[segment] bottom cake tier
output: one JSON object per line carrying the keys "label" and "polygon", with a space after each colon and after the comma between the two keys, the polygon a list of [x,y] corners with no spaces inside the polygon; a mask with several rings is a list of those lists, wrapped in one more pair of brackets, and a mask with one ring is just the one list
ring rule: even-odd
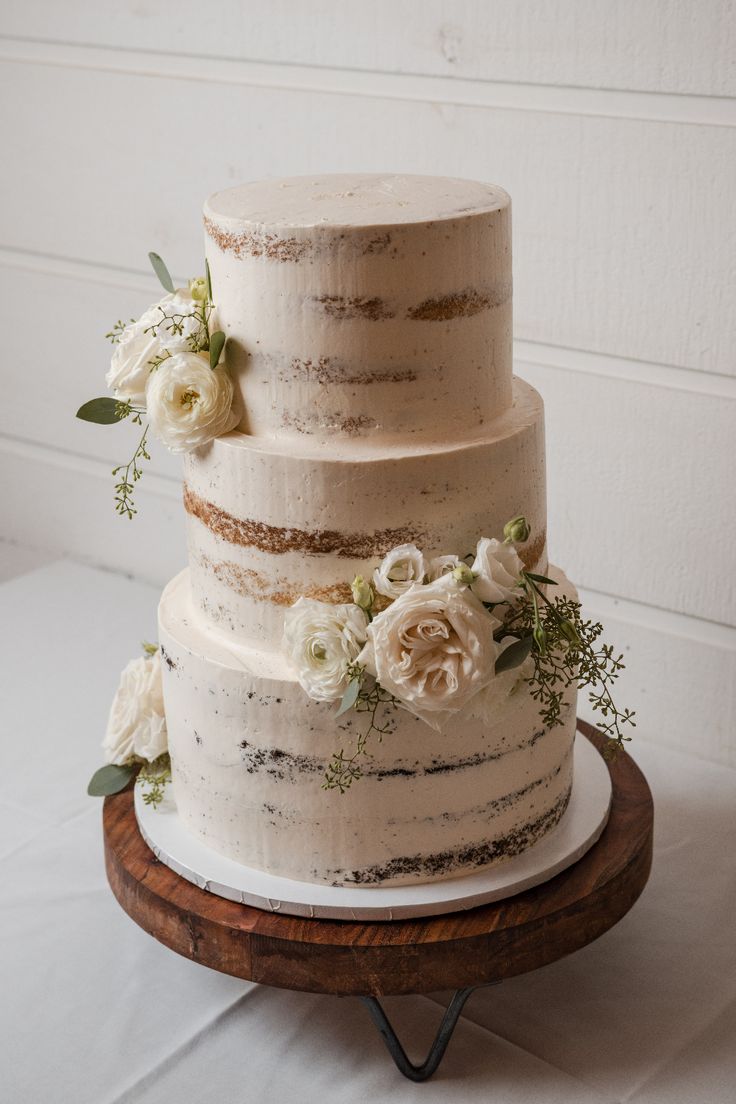
{"label": "bottom cake tier", "polygon": [[[367,723],[366,715],[352,712],[336,717],[336,705],[308,699],[280,655],[236,646],[200,622],[191,598],[188,571],[183,571],[165,589],[159,609],[165,708],[176,805],[183,824],[209,847],[242,864],[296,880],[337,885],[409,884],[443,879],[482,868],[524,851],[556,825],[571,798],[576,688],[567,690],[560,724],[546,730],[539,718],[539,705],[515,670],[498,677],[438,733],[404,709],[390,713],[390,731],[371,741],[362,776],[344,793],[323,788],[325,773],[336,750],[343,747],[348,755]],[[561,572],[549,569],[567,595],[575,592]]]}

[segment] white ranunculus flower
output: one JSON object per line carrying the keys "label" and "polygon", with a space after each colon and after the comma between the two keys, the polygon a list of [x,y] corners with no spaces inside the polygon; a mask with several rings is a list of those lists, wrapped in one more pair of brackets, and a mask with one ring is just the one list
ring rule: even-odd
{"label": "white ranunculus flower", "polygon": [[234,390],[231,379],[225,367],[210,369],[208,354],[179,352],[164,360],[150,376],[146,392],[146,403],[149,420],[154,432],[172,452],[187,452],[234,428],[239,418],[232,408]]}
{"label": "white ranunculus flower", "polygon": [[427,569],[428,578],[429,582],[433,582],[440,578],[453,572],[453,571],[464,562],[456,555],[451,554],[436,557],[430,560]]}
{"label": "white ranunculus flower", "polygon": [[355,604],[336,605],[302,597],[286,613],[284,631],[284,650],[296,671],[299,682],[310,698],[319,701],[334,701],[342,697],[349,683],[347,666],[355,661],[366,640],[367,614]]}
{"label": "white ranunculus flower", "polygon": [[518,583],[524,566],[513,545],[484,537],[479,540],[474,561],[470,568],[476,577],[472,584],[472,590],[482,602],[495,603],[511,601],[521,596]]}
{"label": "white ranunculus flower", "polygon": [[127,325],[123,331],[115,347],[106,379],[107,384],[117,398],[130,401],[137,406],[144,406],[146,386],[151,372],[151,362],[162,354],[162,348],[155,333],[151,328],[155,325],[156,315],[155,309],[151,308],[142,315],[140,319]]}
{"label": "white ranunculus flower", "polygon": [[110,712],[103,746],[106,762],[121,765],[140,759],[151,762],[167,751],[167,737],[162,690],[160,655],[158,651],[153,656],[134,659],[123,670]]}
{"label": "white ranunculus flower", "polygon": [[467,588],[448,575],[430,584],[407,591],[368,625],[368,642],[358,659],[380,684],[412,712],[432,727],[440,730],[447,718],[459,710],[494,677],[498,649],[492,634],[500,624]]}
{"label": "white ranunculus flower", "polygon": [[191,351],[192,339],[203,333],[202,303],[192,297],[191,289],[178,289],[172,294],[168,294],[146,313],[153,316],[157,339],[164,350],[171,353]]}
{"label": "white ranunculus flower", "polygon": [[393,549],[384,557],[379,566],[374,572],[373,579],[375,590],[384,596],[395,599],[416,585],[423,583],[427,570],[423,554],[412,544],[404,544]]}

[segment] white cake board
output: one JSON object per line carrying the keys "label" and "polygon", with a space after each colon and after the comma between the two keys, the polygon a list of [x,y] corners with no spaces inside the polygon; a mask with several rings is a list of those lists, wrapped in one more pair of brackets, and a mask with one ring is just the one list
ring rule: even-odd
{"label": "white cake board", "polygon": [[295,881],[244,866],[217,853],[190,834],[179,820],[170,792],[156,809],[143,803],[141,785],[135,788],[135,811],[141,834],[158,859],[184,878],[215,895],[258,908],[303,917],[348,920],[393,920],[465,910],[518,894],[548,880],[580,859],[601,835],[608,819],[612,790],[609,772],[598,750],[583,736],[577,735],[574,748],[574,783],[568,808],[556,827],[528,850],[488,869],[436,882],[404,886],[357,886],[339,887]]}

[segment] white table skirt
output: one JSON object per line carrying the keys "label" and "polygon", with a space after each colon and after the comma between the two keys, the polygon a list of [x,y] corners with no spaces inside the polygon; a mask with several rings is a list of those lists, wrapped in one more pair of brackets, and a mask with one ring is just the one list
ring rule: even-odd
{"label": "white table skirt", "polygon": [[[731,1104],[736,1081],[736,772],[648,743],[642,731],[632,750],[650,780],[655,799],[655,857],[651,882],[630,914],[596,943],[553,965],[472,995],[437,1076],[425,1085],[413,1085],[398,1074],[360,1001],[272,990],[217,974],[173,954],[144,933],[120,909],[105,882],[99,803],[85,796],[86,782],[101,760],[99,743],[119,671],[144,639],[155,639],[156,590],[116,575],[61,562],[1,584],[2,664],[2,770],[0,774],[0,885],[2,1099],[15,1104],[175,1104],[233,1104],[258,1100],[327,1104],[411,1101],[496,1104],[568,1104],[629,1101],[643,1104]],[[439,1020],[444,994],[386,999],[385,1005],[411,1055],[422,1058]]]}

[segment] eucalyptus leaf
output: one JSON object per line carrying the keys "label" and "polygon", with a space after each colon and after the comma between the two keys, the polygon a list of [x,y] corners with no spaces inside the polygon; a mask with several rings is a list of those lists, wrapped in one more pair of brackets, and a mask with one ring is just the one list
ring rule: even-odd
{"label": "eucalyptus leaf", "polygon": [[148,256],[155,273],[165,290],[170,293],[175,293],[175,287],[166,265],[160,256],[154,252],[149,252]]}
{"label": "eucalyptus leaf", "polygon": [[358,696],[361,684],[360,679],[352,679],[347,688],[344,694],[339,708],[335,716],[339,716],[351,709],[354,706]]}
{"label": "eucalyptus leaf", "polygon": [[504,671],[512,669],[521,665],[531,652],[532,644],[532,636],[527,636],[507,646],[498,658],[495,667],[495,673],[499,674]]}
{"label": "eucalyptus leaf", "polygon": [[210,336],[209,345],[210,367],[215,370],[219,362],[220,357],[226,341],[226,335],[221,331],[217,331]]}
{"label": "eucalyptus leaf", "polygon": [[77,412],[76,417],[89,422],[104,425],[113,424],[121,420],[121,412],[122,405],[119,400],[108,396],[93,399],[83,404]]}
{"label": "eucalyptus leaf", "polygon": [[136,767],[131,765],[124,766],[109,764],[97,770],[88,784],[87,793],[91,796],[99,797],[108,796],[122,791],[127,785],[136,772]]}
{"label": "eucalyptus leaf", "polygon": [[211,275],[209,263],[207,259],[205,259],[205,270],[206,286],[207,298],[209,303],[213,303],[212,288]]}
{"label": "eucalyptus leaf", "polygon": [[542,575],[536,574],[529,572],[525,572],[525,575],[536,582],[555,586],[558,585],[556,581]]}

